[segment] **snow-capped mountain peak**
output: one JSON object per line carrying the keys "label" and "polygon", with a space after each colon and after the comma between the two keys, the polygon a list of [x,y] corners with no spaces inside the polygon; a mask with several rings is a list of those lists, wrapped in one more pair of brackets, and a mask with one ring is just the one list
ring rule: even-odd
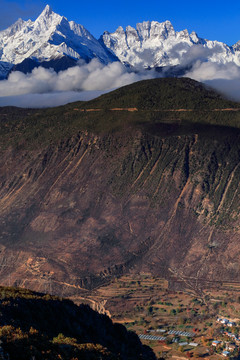
{"label": "snow-capped mountain peak", "polygon": [[39,17],[43,17],[45,18],[50,16],[53,12],[51,6],[47,4],[42,12]]}
{"label": "snow-capped mountain peak", "polygon": [[0,37],[1,35],[1,34],[6,36],[10,36],[14,35],[18,30],[19,32],[24,25],[25,23],[25,21],[20,18],[16,21],[16,22],[7,29],[3,31],[0,32]]}
{"label": "snow-capped mountain peak", "polygon": [[33,24],[33,28],[31,29],[32,33],[36,34],[42,37],[47,38],[51,33],[52,32],[56,31],[56,27],[60,24],[62,20],[61,16],[53,12],[49,6],[47,5],[43,11]]}
{"label": "snow-capped mountain peak", "polygon": [[114,61],[119,61],[128,66],[138,69],[180,65],[184,67],[191,65],[199,59],[223,64],[229,62],[240,66],[240,41],[231,47],[221,42],[207,40],[199,37],[194,31],[189,33],[187,29],[177,32],[169,20],[163,22],[153,21],[145,21],[137,24],[135,28],[129,25],[125,29],[120,25],[114,33],[105,31],[99,40],[95,39],[85,27],[55,13],[48,4],[35,21],[30,20],[26,21],[20,19],[7,29],[0,32],[0,77],[6,76],[12,68],[26,72],[30,71],[36,66],[53,67],[56,71],[75,65],[80,58],[86,61],[96,58],[105,64]]}
{"label": "snow-capped mountain peak", "polygon": [[61,16],[52,11],[51,7],[47,5],[35,21],[24,21],[20,19],[10,27],[0,33],[0,59],[1,63],[14,65],[22,63],[25,59],[32,59],[36,62],[48,61],[54,59],[58,59],[62,57],[66,57],[70,58],[74,61],[81,59],[88,61],[93,58],[97,58],[105,64],[112,61],[113,57],[83,26],[67,20],[64,16]]}

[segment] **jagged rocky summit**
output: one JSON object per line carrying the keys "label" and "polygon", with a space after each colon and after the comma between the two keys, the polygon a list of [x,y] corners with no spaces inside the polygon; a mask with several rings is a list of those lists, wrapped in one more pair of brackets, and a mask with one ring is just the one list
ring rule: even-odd
{"label": "jagged rocky summit", "polygon": [[[240,64],[240,54],[235,45],[234,49],[221,42],[215,41],[211,41],[200,38],[194,31],[190,35],[188,30],[175,31],[170,21],[166,21],[162,23],[155,21],[147,21],[136,24],[136,29],[128,25],[125,31],[121,26],[114,33],[104,32],[100,40],[112,53],[118,57],[120,61],[128,65],[146,68],[151,67],[186,65],[190,62],[200,58],[219,63],[234,62],[238,65]],[[193,47],[199,50],[190,51]]]}

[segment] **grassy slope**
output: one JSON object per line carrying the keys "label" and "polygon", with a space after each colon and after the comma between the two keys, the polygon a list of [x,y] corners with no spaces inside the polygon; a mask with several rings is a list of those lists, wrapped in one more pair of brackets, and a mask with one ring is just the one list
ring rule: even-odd
{"label": "grassy slope", "polygon": [[[188,79],[167,78],[163,79],[146,80],[126,86],[91,101],[74,103],[51,109],[34,110],[11,108],[0,108],[0,147],[5,148],[11,145],[21,147],[34,147],[47,144],[71,137],[80,131],[89,131],[97,134],[120,130],[124,127],[134,126],[143,127],[151,131],[151,127],[159,123],[175,123],[188,126],[195,123],[236,127],[240,128],[240,111],[213,111],[213,109],[238,108],[239,104],[224,99],[219,95],[211,90],[207,89],[201,84],[195,81]],[[108,110],[115,107],[120,108],[136,107],[139,111],[133,112]],[[184,108],[195,110],[188,112],[165,111]],[[88,112],[80,110],[95,108],[102,110],[95,112]]]}
{"label": "grassy slope", "polygon": [[85,104],[81,104],[85,108],[105,108],[107,109],[117,107],[135,107],[144,110],[161,110],[185,108],[190,109],[196,109],[200,110],[205,109],[210,109],[232,107],[236,107],[240,106],[231,101],[222,98],[221,96],[211,89],[196,81],[186,78],[161,78],[157,79],[145,80],[125,86],[107,94],[105,94],[96,99],[89,101]]}

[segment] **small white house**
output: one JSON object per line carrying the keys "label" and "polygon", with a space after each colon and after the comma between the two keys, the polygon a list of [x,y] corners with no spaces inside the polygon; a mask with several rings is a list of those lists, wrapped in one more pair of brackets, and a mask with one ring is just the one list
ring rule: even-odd
{"label": "small white house", "polygon": [[226,350],[229,350],[227,351],[233,352],[236,348],[237,347],[233,344],[227,344],[226,346]]}
{"label": "small white house", "polygon": [[184,346],[188,345],[188,342],[182,342],[178,344],[180,345],[178,346]]}
{"label": "small white house", "polygon": [[197,347],[199,344],[198,343],[190,342],[189,345],[195,347]]}
{"label": "small white house", "polygon": [[217,347],[221,342],[216,340],[212,342],[212,346],[213,346]]}
{"label": "small white house", "polygon": [[230,352],[225,350],[225,351],[222,352],[222,355],[226,357],[228,357],[230,354]]}

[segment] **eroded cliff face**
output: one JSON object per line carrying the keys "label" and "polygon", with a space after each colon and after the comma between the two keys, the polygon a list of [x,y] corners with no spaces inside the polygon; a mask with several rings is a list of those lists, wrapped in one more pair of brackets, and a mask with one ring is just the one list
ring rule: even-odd
{"label": "eroded cliff face", "polygon": [[205,127],[186,128],[180,131],[169,125],[167,129],[160,126],[153,131],[144,131],[129,128],[112,134],[98,136],[83,132],[57,144],[34,150],[9,148],[1,151],[0,164],[0,228],[1,232],[0,267],[0,282],[29,287],[36,290],[72,293],[94,288],[116,276],[131,271],[145,271],[185,282],[188,287],[200,288],[202,283],[229,280],[238,280],[240,271],[239,219],[240,135],[237,129]]}

